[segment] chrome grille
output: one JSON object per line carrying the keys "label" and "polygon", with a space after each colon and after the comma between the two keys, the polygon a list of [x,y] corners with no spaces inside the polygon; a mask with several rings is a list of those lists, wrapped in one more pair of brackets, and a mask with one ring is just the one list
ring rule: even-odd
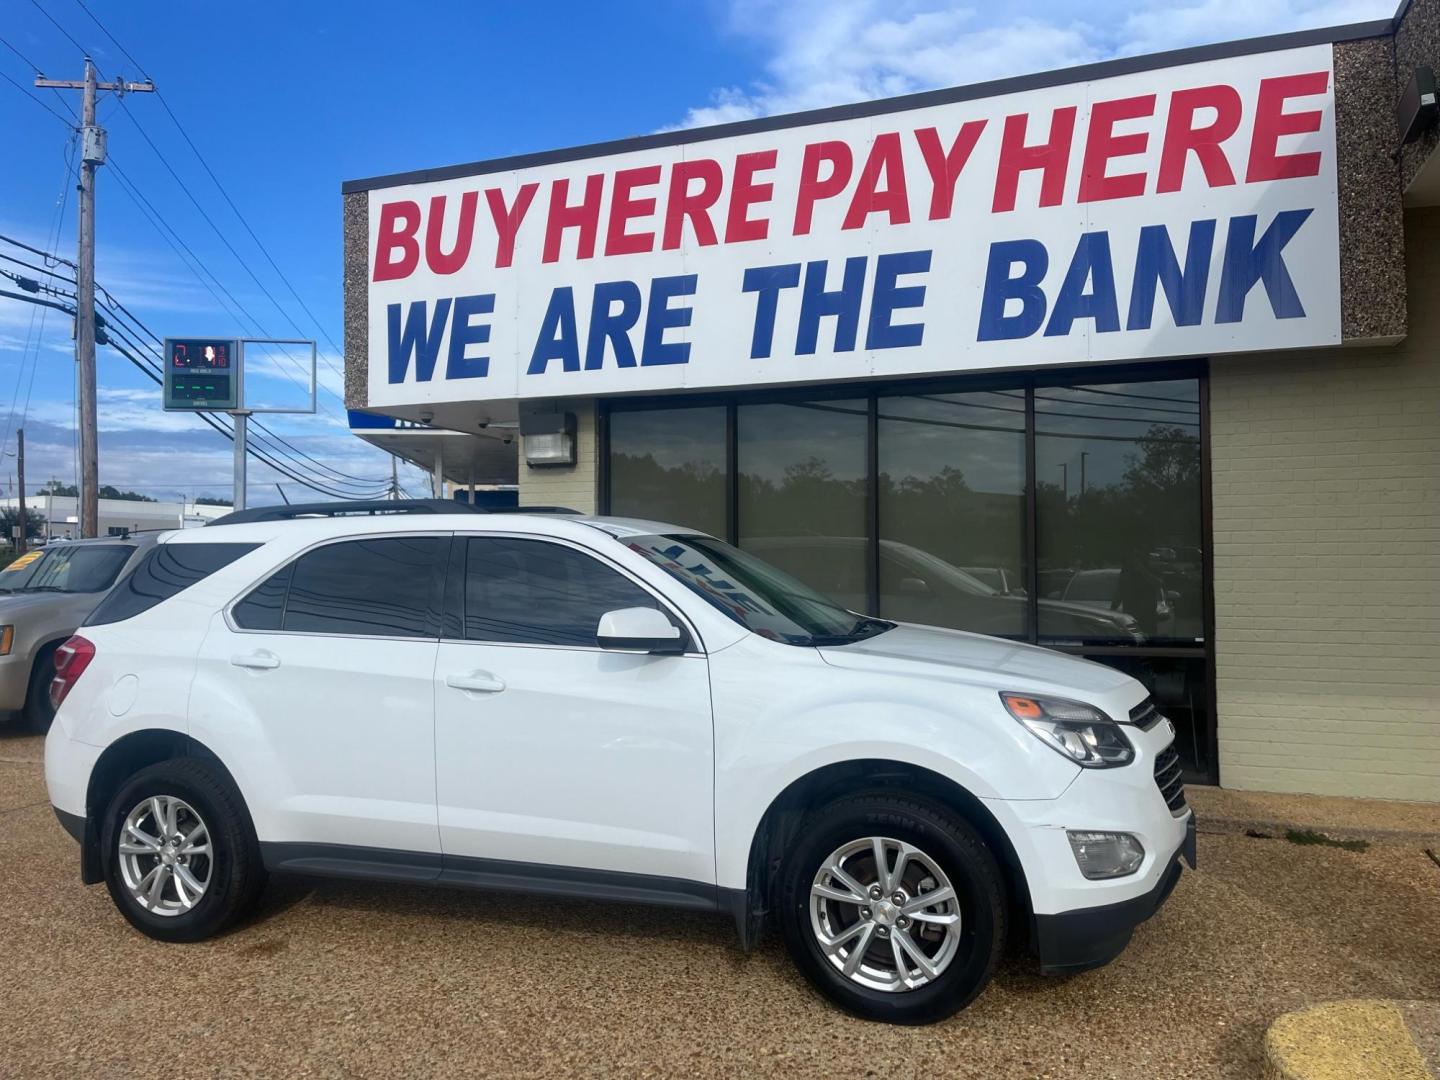
{"label": "chrome grille", "polygon": [[1181,778],[1182,770],[1179,756],[1173,746],[1168,747],[1157,756],[1154,769],[1155,781],[1172,814],[1178,816],[1184,813],[1187,808],[1184,789]]}

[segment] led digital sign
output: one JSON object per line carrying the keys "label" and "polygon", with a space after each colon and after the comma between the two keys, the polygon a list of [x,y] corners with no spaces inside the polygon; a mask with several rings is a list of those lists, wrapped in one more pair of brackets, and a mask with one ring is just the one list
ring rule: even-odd
{"label": "led digital sign", "polygon": [[164,343],[165,363],[164,386],[164,408],[168,410],[206,411],[232,409],[237,406],[239,372],[238,359],[238,342],[233,339],[166,339]]}

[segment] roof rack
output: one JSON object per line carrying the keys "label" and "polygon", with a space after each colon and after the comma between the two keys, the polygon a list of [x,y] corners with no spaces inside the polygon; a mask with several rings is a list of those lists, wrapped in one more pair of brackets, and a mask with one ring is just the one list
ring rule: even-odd
{"label": "roof rack", "polygon": [[421,515],[474,513],[577,514],[576,510],[555,506],[532,506],[508,508],[483,508],[456,501],[432,498],[428,499],[340,501],[273,505],[236,511],[207,522],[207,526],[279,521],[309,518],[328,518],[356,516]]}

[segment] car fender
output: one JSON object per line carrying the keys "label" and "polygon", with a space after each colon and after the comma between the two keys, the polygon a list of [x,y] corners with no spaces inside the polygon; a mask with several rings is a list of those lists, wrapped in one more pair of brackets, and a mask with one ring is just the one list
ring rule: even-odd
{"label": "car fender", "polygon": [[821,768],[852,761],[887,761],[929,770],[981,800],[1054,799],[1064,792],[1080,772],[1005,715],[993,692],[914,678],[832,668],[813,652],[752,638],[711,657],[712,698],[715,710],[717,883],[726,888],[745,887],[752,841],[768,808],[793,782]]}

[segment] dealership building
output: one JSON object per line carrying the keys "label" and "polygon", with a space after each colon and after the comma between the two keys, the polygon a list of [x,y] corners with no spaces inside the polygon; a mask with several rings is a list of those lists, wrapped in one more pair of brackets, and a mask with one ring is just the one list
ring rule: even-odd
{"label": "dealership building", "polygon": [[1440,800],[1440,171],[1433,69],[1440,68],[1440,0],[1415,0],[1390,20],[1191,49],[862,104],[345,183],[346,397],[357,435],[413,460],[456,488],[517,484],[521,503],[670,521],[736,542],[859,612],[998,635],[1087,657],[1135,675],[1174,721],[1189,778],[1232,788]]}

